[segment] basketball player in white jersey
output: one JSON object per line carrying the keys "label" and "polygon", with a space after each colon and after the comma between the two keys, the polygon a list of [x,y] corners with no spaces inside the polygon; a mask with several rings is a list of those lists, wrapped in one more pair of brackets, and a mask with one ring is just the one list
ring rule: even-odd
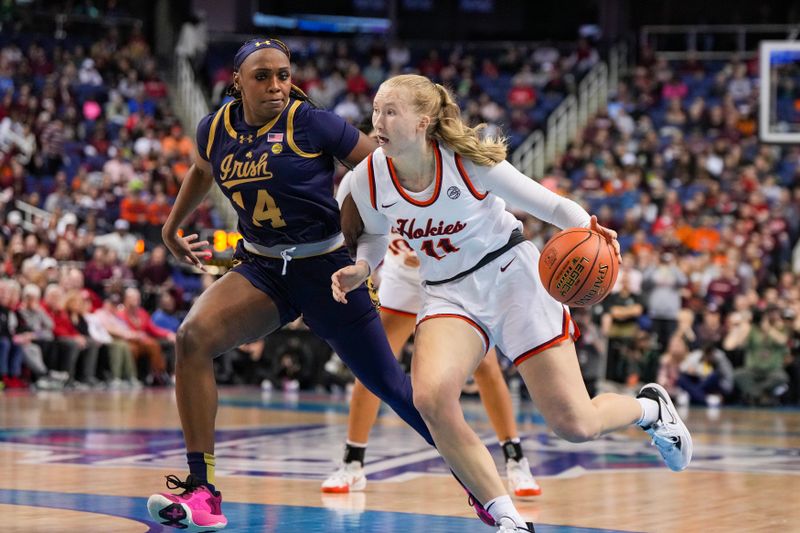
{"label": "basketball player in white jersey", "polygon": [[352,195],[365,228],[358,240],[356,263],[339,270],[332,277],[333,298],[346,303],[347,292],[361,285],[384,256],[391,227],[398,231],[419,256],[424,296],[417,323],[411,374],[415,404],[431,431],[437,448],[454,472],[503,532],[529,532],[533,526],[522,519],[505,490],[488,451],[465,421],[458,401],[462,385],[494,343],[515,363],[537,407],[552,430],[568,442],[590,441],[607,432],[637,424],[649,434],[669,468],[677,472],[688,467],[692,452],[692,439],[665,390],[656,384],[644,385],[637,398],[616,394],[602,394],[590,400],[582,379],[573,340],[578,334],[567,309],[548,294],[538,276],[538,249],[520,236],[520,224],[505,208],[504,200],[559,228],[591,226],[619,250],[615,232],[603,227],[576,203],[553,193],[517,171],[507,161],[504,141],[479,138],[478,131],[463,123],[458,106],[445,88],[418,75],[400,75],[383,82],[373,102],[373,123],[380,147],[353,171]]}
{"label": "basketball player in white jersey", "polygon": [[[400,235],[393,234],[384,260],[379,270],[380,282],[378,286],[379,299],[381,303],[380,314],[392,351],[399,357],[403,347],[414,330],[417,315],[422,303],[422,289],[418,270],[419,260],[414,252]],[[498,362],[496,353],[492,349],[475,370],[474,377],[491,423],[498,437],[505,459],[509,491],[517,497],[539,496],[543,492],[531,473],[529,463],[523,452],[516,425],[509,391]],[[360,381],[356,380],[351,399],[343,464],[322,483],[321,490],[328,493],[342,493],[364,490],[367,482],[363,466],[369,433],[377,418],[381,401],[367,389]],[[352,174],[348,173],[342,181],[337,192],[337,200],[341,203],[350,191],[350,182]]]}

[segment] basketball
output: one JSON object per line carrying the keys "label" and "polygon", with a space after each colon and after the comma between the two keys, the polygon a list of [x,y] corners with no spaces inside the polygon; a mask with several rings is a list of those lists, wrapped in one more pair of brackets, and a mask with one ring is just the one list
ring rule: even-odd
{"label": "basketball", "polygon": [[619,264],[613,247],[602,235],[588,228],[568,228],[558,233],[548,241],[541,253],[538,267],[541,280],[550,295],[559,301],[569,306],[582,307],[593,305],[603,300],[614,286],[619,270]]}

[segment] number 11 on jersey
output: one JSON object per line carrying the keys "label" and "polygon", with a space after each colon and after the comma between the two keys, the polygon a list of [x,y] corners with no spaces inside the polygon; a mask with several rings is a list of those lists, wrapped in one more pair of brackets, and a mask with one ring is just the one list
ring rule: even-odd
{"label": "number 11 on jersey", "polygon": [[[438,260],[440,260],[444,258],[446,254],[456,252],[460,250],[451,243],[449,238],[443,238],[438,240],[438,241],[434,247],[434,240],[427,240],[423,241],[421,248],[426,254]],[[441,249],[444,253],[441,255],[438,254],[435,248]]]}

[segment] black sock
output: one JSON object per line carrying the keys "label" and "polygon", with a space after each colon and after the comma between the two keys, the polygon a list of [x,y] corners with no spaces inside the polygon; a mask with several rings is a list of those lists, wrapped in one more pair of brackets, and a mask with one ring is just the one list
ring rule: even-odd
{"label": "black sock", "polygon": [[346,464],[355,461],[359,462],[363,466],[366,448],[366,446],[360,446],[354,445],[348,442],[346,446],[344,457],[344,463]]}
{"label": "black sock", "polygon": [[519,438],[515,438],[504,442],[501,445],[506,462],[507,461],[512,459],[516,461],[520,461],[524,456],[521,446],[521,442]]}
{"label": "black sock", "polygon": [[213,493],[215,493],[214,478],[215,458],[213,454],[198,452],[188,452],[186,455],[190,473],[194,478],[209,489]]}

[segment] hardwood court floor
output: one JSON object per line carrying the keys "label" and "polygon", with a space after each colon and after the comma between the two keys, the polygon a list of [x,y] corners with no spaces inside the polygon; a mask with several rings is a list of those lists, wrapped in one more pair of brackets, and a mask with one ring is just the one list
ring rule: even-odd
{"label": "hardwood court floor", "polygon": [[[686,419],[695,440],[694,460],[689,470],[678,474],[667,471],[641,431],[633,429],[608,436],[599,442],[576,445],[561,441],[548,432],[530,403],[521,403],[518,417],[524,448],[544,492],[539,498],[517,501],[521,513],[536,522],[538,532],[616,531],[659,532],[800,531],[800,411],[724,408],[720,410],[692,409]],[[320,482],[337,466],[346,429],[347,404],[341,396],[264,394],[254,389],[222,389],[218,420],[217,475],[231,532],[295,531],[411,533],[494,532],[474,518],[464,495],[435,453],[391,412],[383,410],[367,451],[367,469],[370,481],[365,492],[346,495],[322,495],[319,490]],[[8,391],[0,394],[0,508],[3,532],[160,532],[161,526],[150,521],[144,506],[148,494],[162,490],[165,473],[185,474],[184,451],[173,390],[165,390],[38,393]],[[465,399],[465,412],[498,461],[502,456],[479,403]]]}

